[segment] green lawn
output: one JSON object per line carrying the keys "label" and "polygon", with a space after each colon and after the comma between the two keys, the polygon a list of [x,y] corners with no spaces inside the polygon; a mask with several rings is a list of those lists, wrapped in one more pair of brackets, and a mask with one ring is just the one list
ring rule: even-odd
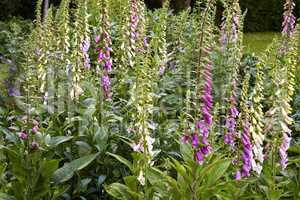
{"label": "green lawn", "polygon": [[280,34],[276,32],[259,32],[257,33],[247,33],[244,35],[244,39],[245,51],[249,53],[253,52],[257,54],[259,54],[263,52],[272,41],[274,37],[279,36]]}

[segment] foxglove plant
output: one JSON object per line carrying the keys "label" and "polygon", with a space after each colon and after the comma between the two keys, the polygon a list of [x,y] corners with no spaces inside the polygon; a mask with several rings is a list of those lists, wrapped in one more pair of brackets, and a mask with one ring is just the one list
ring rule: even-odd
{"label": "foxglove plant", "polygon": [[101,26],[100,33],[100,34],[95,37],[95,41],[97,44],[97,48],[96,50],[98,54],[97,71],[98,73],[99,71],[99,65],[103,67],[101,80],[101,84],[104,92],[104,98],[109,100],[111,99],[111,95],[110,90],[111,84],[109,74],[112,70],[112,68],[111,49],[110,44],[111,46],[111,36],[109,30],[111,26],[109,20],[109,18],[107,8],[108,2],[105,0],[102,3],[102,12],[100,16],[102,28]]}
{"label": "foxglove plant", "polygon": [[[202,26],[203,30],[200,36],[200,41],[202,41],[200,53],[198,59],[198,65],[196,69],[196,84],[199,84],[200,73],[200,65],[203,60],[205,64],[203,73],[204,83],[203,91],[202,95],[201,100],[203,104],[201,110],[202,120],[198,121],[196,125],[197,130],[196,133],[201,132],[201,147],[194,147],[195,151],[195,157],[199,164],[202,164],[205,156],[207,156],[211,152],[212,148],[208,142],[208,138],[210,129],[213,123],[212,114],[213,101],[212,92],[212,72],[213,62],[211,57],[213,49],[213,45],[214,37],[212,28],[213,24],[215,11],[214,12],[215,6],[215,1],[208,1],[206,7],[207,8],[203,11]],[[198,94],[199,85],[196,85],[196,94]],[[206,17],[209,19],[207,21]]]}
{"label": "foxglove plant", "polygon": [[293,119],[289,115],[291,114],[292,110],[290,103],[295,90],[295,76],[297,61],[297,45],[296,47],[297,40],[294,35],[295,29],[293,13],[294,4],[293,1],[287,0],[285,6],[282,35],[283,42],[273,44],[273,48],[278,50],[278,52],[273,52],[271,59],[268,56],[267,60],[273,60],[273,56],[277,58],[279,53],[279,61],[272,66],[272,70],[270,71],[272,82],[274,89],[272,96],[273,104],[269,112],[272,118],[272,131],[276,133],[276,134],[281,133],[281,144],[273,145],[272,148],[274,154],[275,148],[279,148],[280,165],[283,171],[287,166],[288,162],[288,158],[287,151],[290,145],[292,130],[288,127],[293,124]]}
{"label": "foxglove plant", "polygon": [[234,0],[228,16],[227,17],[230,22],[230,26],[231,28],[229,36],[230,36],[228,42],[231,53],[229,61],[231,61],[232,68],[230,69],[232,75],[231,80],[231,91],[230,102],[229,115],[225,121],[225,125],[227,129],[227,132],[224,137],[224,142],[234,148],[234,140],[238,135],[236,128],[237,124],[237,119],[239,112],[237,107],[238,103],[237,94],[237,88],[239,64],[241,61],[242,55],[241,50],[242,48],[239,42],[240,36],[242,34],[239,34],[241,26],[240,17],[241,13],[239,5],[238,0]]}

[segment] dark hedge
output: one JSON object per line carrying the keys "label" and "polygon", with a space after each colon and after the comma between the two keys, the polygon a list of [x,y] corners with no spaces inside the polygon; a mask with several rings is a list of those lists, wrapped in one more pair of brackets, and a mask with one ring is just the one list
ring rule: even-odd
{"label": "dark hedge", "polygon": [[[248,11],[245,22],[245,29],[247,32],[262,31],[279,31],[281,27],[282,15],[282,6],[285,0],[240,0],[241,6],[244,12],[247,8]],[[14,16],[18,16],[22,17],[26,19],[33,19],[34,15],[34,9],[36,0],[0,0],[0,20],[3,21],[7,20]],[[190,2],[192,6],[195,0],[171,0],[171,6],[177,11],[185,8],[185,2]],[[145,0],[147,6],[154,9],[160,7],[163,0]],[[300,17],[300,0],[294,0],[297,6],[295,10],[296,17]],[[56,5],[58,4],[60,0],[50,0],[50,2]],[[221,9],[218,11],[221,12]]]}

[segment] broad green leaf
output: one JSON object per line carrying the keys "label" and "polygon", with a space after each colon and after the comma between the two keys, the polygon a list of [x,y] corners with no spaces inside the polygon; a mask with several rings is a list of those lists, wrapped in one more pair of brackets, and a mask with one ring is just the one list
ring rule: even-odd
{"label": "broad green leaf", "polygon": [[227,159],[223,160],[219,160],[207,166],[208,167],[201,172],[204,173],[206,181],[204,184],[208,184],[206,185],[211,186],[213,185],[224,175],[231,163],[231,160]]}
{"label": "broad green leaf", "polygon": [[136,176],[128,176],[123,178],[126,185],[128,187],[133,191],[137,191],[138,185],[138,181]]}
{"label": "broad green leaf", "polygon": [[74,136],[58,136],[56,137],[51,137],[50,139],[46,144],[47,146],[54,147],[60,144],[68,141],[74,138],[72,137]]}
{"label": "broad green leaf", "polygon": [[124,164],[132,171],[133,170],[133,166],[132,165],[128,160],[121,156],[111,153],[107,152],[107,154],[115,158],[119,161]]}
{"label": "broad green leaf", "polygon": [[64,164],[64,166],[56,170],[53,175],[53,181],[57,183],[61,183],[69,180],[73,176],[74,172],[82,169],[89,165],[94,159],[96,159],[99,154],[100,153],[95,153],[97,154],[88,155],[77,159],[69,163]]}
{"label": "broad green leaf", "polygon": [[113,183],[105,188],[108,193],[115,198],[121,200],[139,200],[143,199],[142,195],[138,193],[131,191],[130,188],[125,185],[118,183]]}
{"label": "broad green leaf", "polygon": [[0,200],[16,200],[16,198],[10,195],[4,193],[0,193]]}

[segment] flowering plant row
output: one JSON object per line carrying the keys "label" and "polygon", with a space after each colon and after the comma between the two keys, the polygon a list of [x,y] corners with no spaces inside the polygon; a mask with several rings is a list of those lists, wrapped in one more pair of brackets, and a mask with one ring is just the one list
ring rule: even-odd
{"label": "flowering plant row", "polygon": [[299,160],[292,157],[299,155],[299,145],[293,145],[290,160],[288,154],[293,136],[297,137],[293,114],[294,98],[299,90],[300,29],[293,14],[294,4],[292,0],[287,0],[284,6],[282,35],[274,40],[265,52],[259,57],[245,55],[243,48],[243,21],[245,16],[240,9],[238,0],[221,1],[223,8],[222,24],[215,25],[217,0],[198,0],[194,9],[175,14],[169,9],[169,1],[164,2],[163,8],[153,11],[147,9],[142,0],[62,0],[58,8],[50,7],[45,18],[41,15],[42,0],[38,0],[34,28],[22,45],[16,66],[22,73],[15,75],[14,84],[9,86],[8,92],[13,105],[1,109],[0,141],[0,199],[34,200],[47,199],[168,199],[172,200],[221,199],[299,199]]}

